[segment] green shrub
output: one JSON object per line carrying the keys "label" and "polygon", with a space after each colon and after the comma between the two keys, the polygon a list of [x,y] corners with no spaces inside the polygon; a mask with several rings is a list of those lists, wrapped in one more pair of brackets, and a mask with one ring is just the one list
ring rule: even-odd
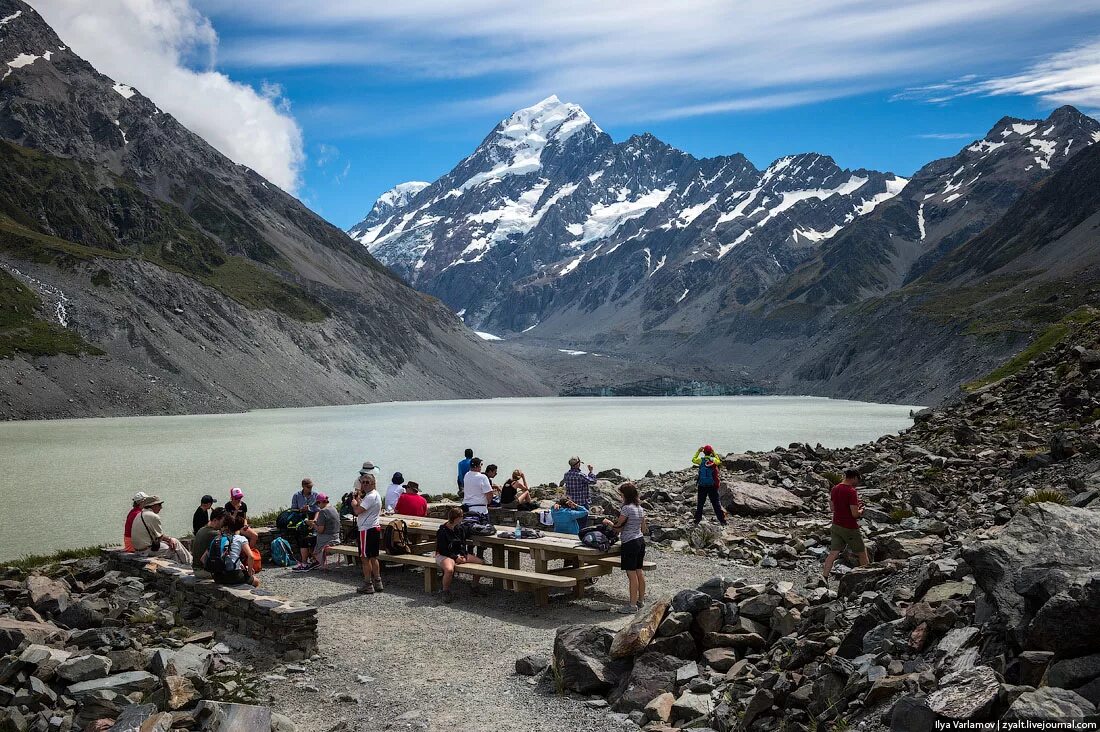
{"label": "green shrub", "polygon": [[890,520],[895,523],[899,523],[905,519],[915,515],[912,510],[905,508],[896,508],[889,512]]}
{"label": "green shrub", "polygon": [[288,510],[285,506],[274,510],[266,512],[253,516],[248,516],[248,522],[251,527],[269,527],[274,526],[277,518],[283,511]]}
{"label": "green shrub", "polygon": [[13,567],[20,570],[25,571],[59,563],[59,562],[72,559],[80,559],[98,556],[101,549],[108,545],[95,546],[61,550],[48,554],[26,555],[16,560],[3,563],[7,567]]}
{"label": "green shrub", "polygon": [[833,485],[838,484],[843,481],[843,475],[836,471],[824,471],[820,474]]}
{"label": "green shrub", "polygon": [[1062,492],[1052,489],[1040,489],[1022,499],[1023,506],[1039,503],[1053,503],[1063,505],[1068,504],[1068,499]]}

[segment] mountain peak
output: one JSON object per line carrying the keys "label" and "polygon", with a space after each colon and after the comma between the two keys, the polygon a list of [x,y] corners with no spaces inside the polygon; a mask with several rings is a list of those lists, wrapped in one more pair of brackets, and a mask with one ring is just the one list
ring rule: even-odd
{"label": "mountain peak", "polygon": [[376,205],[381,204],[387,205],[393,208],[400,208],[413,198],[421,191],[428,187],[431,183],[420,181],[409,181],[397,185],[380,195],[376,201]]}

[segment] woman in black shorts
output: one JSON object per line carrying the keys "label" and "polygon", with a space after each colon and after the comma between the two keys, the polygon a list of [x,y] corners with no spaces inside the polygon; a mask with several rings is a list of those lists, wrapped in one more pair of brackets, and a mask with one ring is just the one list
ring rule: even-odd
{"label": "woman in black shorts", "polygon": [[638,490],[633,482],[625,482],[618,487],[623,500],[620,514],[614,523],[608,519],[604,519],[604,523],[620,532],[621,548],[621,568],[627,572],[629,587],[629,603],[619,611],[632,614],[643,605],[645,593],[645,581],[643,568],[645,552],[645,541],[642,533],[648,530],[645,512],[640,503]]}

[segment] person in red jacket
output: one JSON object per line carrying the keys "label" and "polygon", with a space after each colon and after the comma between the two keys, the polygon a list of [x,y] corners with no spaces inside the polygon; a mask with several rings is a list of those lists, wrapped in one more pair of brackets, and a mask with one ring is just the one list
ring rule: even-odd
{"label": "person in red jacket", "polygon": [[415,481],[410,481],[405,484],[405,493],[400,496],[397,501],[395,507],[395,513],[401,515],[424,517],[428,516],[428,505],[426,500],[419,492],[419,486]]}

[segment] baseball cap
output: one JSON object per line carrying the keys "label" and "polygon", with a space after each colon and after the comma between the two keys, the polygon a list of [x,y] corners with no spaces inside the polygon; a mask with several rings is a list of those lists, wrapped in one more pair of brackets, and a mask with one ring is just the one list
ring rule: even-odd
{"label": "baseball cap", "polygon": [[149,496],[145,493],[141,491],[137,491],[132,498],[132,502],[135,503],[144,502]]}
{"label": "baseball cap", "polygon": [[569,458],[568,464],[571,466],[578,466],[581,462],[581,458],[577,456],[574,456]]}
{"label": "baseball cap", "polygon": [[242,490],[234,487],[230,491],[230,495],[231,499],[243,498],[244,494]]}
{"label": "baseball cap", "polygon": [[705,445],[703,449],[704,452],[709,454],[714,452],[714,448],[710,445]]}
{"label": "baseball cap", "polygon": [[316,495],[316,503],[328,502],[329,500],[328,495],[322,492],[318,492],[314,495]]}
{"label": "baseball cap", "polygon": [[200,499],[200,504],[215,503],[215,499],[211,495],[207,494]]}

